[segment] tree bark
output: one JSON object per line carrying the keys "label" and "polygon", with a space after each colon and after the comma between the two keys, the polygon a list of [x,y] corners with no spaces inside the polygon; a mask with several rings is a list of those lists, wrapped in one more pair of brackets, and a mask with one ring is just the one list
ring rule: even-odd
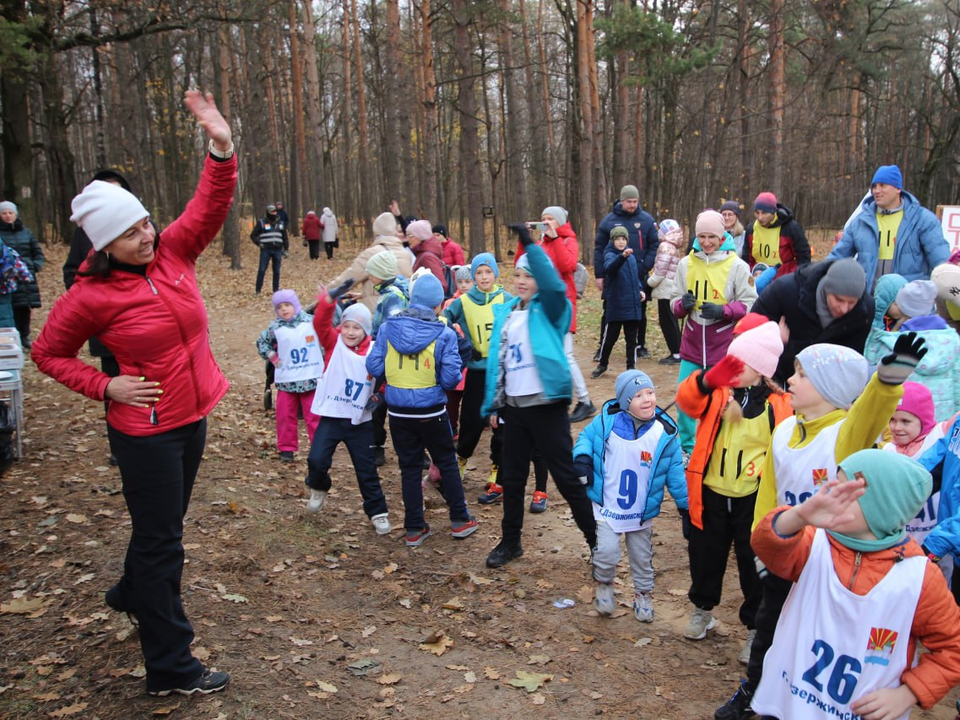
{"label": "tree bark", "polygon": [[770,135],[768,174],[769,190],[777,194],[783,193],[783,145],[784,141],[783,126],[783,116],[786,100],[784,42],[784,0],[771,0],[770,7],[769,51],[770,55]]}
{"label": "tree bark", "polygon": [[472,48],[469,31],[472,21],[466,0],[453,0],[453,13],[455,26],[454,51],[457,61],[458,106],[460,127],[459,140],[459,161],[464,184],[463,188],[469,227],[469,247],[471,256],[485,251],[482,208],[483,204],[478,132],[476,92]]}

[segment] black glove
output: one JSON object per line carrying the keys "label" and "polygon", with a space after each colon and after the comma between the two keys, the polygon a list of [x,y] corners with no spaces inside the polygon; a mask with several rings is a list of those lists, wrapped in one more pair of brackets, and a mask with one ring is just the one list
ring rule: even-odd
{"label": "black glove", "polygon": [[367,402],[364,409],[371,411],[375,409],[377,405],[381,400],[380,394],[376,393],[372,393]]}
{"label": "black glove", "polygon": [[580,455],[574,458],[574,466],[575,472],[582,485],[590,485],[593,475],[593,462],[589,455]]}
{"label": "black glove", "polygon": [[691,534],[692,526],[688,509],[679,509],[678,511],[680,515],[682,526],[682,535],[685,540],[689,540]]}
{"label": "black glove", "polygon": [[700,314],[703,318],[713,320],[719,320],[724,318],[724,306],[717,304],[706,302],[700,306],[699,311]]}
{"label": "black glove", "polygon": [[472,348],[471,353],[471,361],[479,361],[483,359],[482,353],[476,348]]}
{"label": "black glove", "polygon": [[900,334],[895,343],[892,353],[881,359],[877,369],[877,375],[882,382],[893,385],[902,384],[915,370],[917,366],[928,350],[924,345],[924,338],[919,338],[914,331]]}
{"label": "black glove", "polygon": [[516,232],[521,243],[525,247],[535,243],[526,225],[519,223],[517,223],[507,226],[512,230]]}
{"label": "black glove", "polygon": [[328,295],[335,300],[346,293],[355,284],[355,280],[352,278],[347,278],[344,282],[337,286],[328,290]]}
{"label": "black glove", "polygon": [[680,300],[683,310],[688,313],[692,311],[696,305],[697,300],[695,296],[690,292],[688,291],[681,296]]}

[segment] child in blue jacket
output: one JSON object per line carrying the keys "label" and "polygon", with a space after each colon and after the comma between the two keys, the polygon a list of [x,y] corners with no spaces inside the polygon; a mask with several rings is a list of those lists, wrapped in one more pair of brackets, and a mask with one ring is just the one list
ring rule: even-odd
{"label": "child in blue jacket", "polygon": [[627,246],[628,236],[625,226],[617,226],[610,231],[610,240],[604,252],[604,295],[607,323],[603,332],[599,363],[590,376],[595,379],[606,372],[610,355],[619,338],[622,327],[626,345],[626,370],[634,369],[636,360],[640,324],[643,317],[643,303],[646,299],[637,259],[633,254],[633,249]]}
{"label": "child in blue jacket", "polygon": [[446,404],[446,391],[455,388],[461,379],[461,361],[456,333],[436,317],[444,298],[441,283],[431,274],[424,274],[411,287],[409,308],[385,320],[366,361],[366,369],[373,377],[386,377],[385,397],[391,433],[401,472],[402,494],[405,510],[406,546],[419,547],[432,532],[424,519],[422,483],[424,450],[428,452],[441,474],[440,490],[449,507],[452,537],[462,539],[475,532],[479,524],[467,511]]}
{"label": "child in blue jacket", "polygon": [[615,385],[616,399],[608,401],[601,412],[581,433],[574,448],[574,464],[592,502],[597,526],[597,541],[593,559],[593,574],[597,583],[595,605],[601,615],[610,616],[615,608],[613,583],[621,553],[620,535],[625,537],[635,590],[633,609],[638,622],[653,622],[654,612],[650,596],[654,585],[654,571],[652,563],[652,521],[660,512],[666,485],[683,518],[688,518],[687,488],[677,427],[673,420],[657,406],[656,394],[651,380],[644,372],[629,370],[620,374]]}

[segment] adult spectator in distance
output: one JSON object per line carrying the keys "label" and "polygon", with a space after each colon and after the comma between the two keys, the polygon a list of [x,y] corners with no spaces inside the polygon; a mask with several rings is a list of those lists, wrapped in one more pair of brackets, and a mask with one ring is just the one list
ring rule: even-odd
{"label": "adult spectator in distance", "polygon": [[304,238],[304,244],[308,246],[309,250],[309,256],[311,260],[319,259],[320,253],[319,246],[320,244],[321,232],[323,225],[314,210],[308,211],[302,222],[301,230]]}
{"label": "adult spectator in distance", "polygon": [[791,210],[779,202],[773,192],[761,192],[754,201],[754,220],[746,228],[743,246],[743,256],[752,270],[757,263],[764,263],[769,269],[758,279],[757,288],[758,294],[773,280],[793,272],[799,267],[810,263],[811,259],[810,247],[802,227],[795,219]]}
{"label": "adult spectator in distance", "polygon": [[867,286],[865,273],[854,259],[828,260],[802,267],[789,275],[774,280],[753,305],[752,311],[780,324],[784,347],[774,379],[785,388],[787,378],[794,373],[794,359],[799,352],[815,343],[830,343],[850,348],[862,354],[874,315],[875,301]]}
{"label": "adult spectator in distance", "polygon": [[723,218],[724,230],[732,236],[736,250],[736,256],[749,262],[749,259],[743,257],[743,249],[745,237],[745,230],[740,219],[741,208],[739,203],[731,200],[723,202],[718,210]]}
{"label": "adult spectator in distance", "polygon": [[31,282],[19,281],[17,290],[12,296],[12,303],[15,325],[20,335],[22,347],[29,350],[32,344],[30,339],[31,325],[31,309],[41,307],[41,296],[36,274],[44,267],[46,260],[39,243],[29,228],[27,228],[19,217],[19,210],[12,201],[0,202],[0,239],[9,248],[17,253],[33,278]]}
{"label": "adult spectator in distance", "polygon": [[[111,447],[118,457],[124,499],[132,522],[122,578],[105,594],[108,607],[137,615],[149,695],[211,693],[224,689],[230,675],[208,669],[190,652],[194,633],[182,605],[180,590],[184,563],[183,522],[204,451],[207,417],[229,388],[211,352],[207,315],[196,279],[196,260],[219,232],[233,199],[238,170],[229,126],[210,96],[190,89],[183,102],[211,141],[197,189],[181,216],[158,236],[146,210],[133,194],[102,180],[90,183],[72,202],[72,220],[84,229],[96,251],[81,266],[74,285],[56,301],[32,350],[38,370],[95,401],[110,400],[108,423]],[[90,337],[99,336],[115,353],[122,373],[113,379],[78,358],[78,350]]]}
{"label": "adult spectator in distance", "polygon": [[262,288],[268,264],[272,264],[272,272],[273,292],[277,292],[280,288],[280,278],[282,259],[289,247],[289,241],[286,224],[281,220],[276,205],[271,204],[266,206],[265,215],[257,220],[250,236],[252,241],[260,248],[260,257],[255,289],[256,295],[260,295]]}
{"label": "adult spectator in distance", "polygon": [[[624,185],[621,189],[619,199],[613,205],[610,213],[603,218],[597,227],[594,251],[594,271],[597,288],[602,292],[603,286],[604,252],[610,239],[610,231],[617,226],[626,227],[628,234],[628,247],[633,249],[637,265],[639,278],[648,299],[652,293],[646,282],[647,276],[654,266],[659,240],[657,227],[652,216],[641,208],[638,188],[634,185]],[[642,314],[639,322],[637,359],[643,359],[651,357],[645,346],[646,320],[646,300],[641,304]],[[594,360],[599,361],[600,348],[602,348],[606,327],[605,304],[601,319],[600,342]]]}
{"label": "adult spectator in distance", "polygon": [[[285,209],[282,201],[276,201],[275,205],[277,210],[277,215],[281,222],[283,222],[286,227],[289,227],[289,216]],[[295,228],[294,233],[295,235]]]}
{"label": "adult spectator in distance", "polygon": [[321,214],[322,239],[327,259],[329,260],[333,258],[333,249],[338,246],[338,222],[336,217],[332,210],[328,207],[324,207]]}
{"label": "adult spectator in distance", "polygon": [[463,247],[448,236],[447,226],[441,224],[437,224],[432,227],[433,235],[441,244],[443,251],[443,262],[450,267],[466,265]]}
{"label": "adult spectator in distance", "polygon": [[860,211],[852,216],[840,239],[826,259],[831,260],[855,257],[869,279],[869,286],[873,288],[878,278],[889,273],[896,273],[908,280],[929,279],[933,268],[947,261],[951,250],[943,235],[941,225],[935,214],[921,205],[915,196],[904,190],[901,172],[897,165],[879,166],[873,177],[871,184],[871,195],[862,201]]}
{"label": "adult spectator in distance", "polygon": [[375,255],[385,250],[392,252],[397,257],[398,274],[409,279],[412,273],[413,256],[398,237],[398,224],[392,212],[383,212],[374,221],[373,226],[374,238],[370,245],[358,254],[352,263],[339,275],[328,283],[327,287],[336,287],[352,277],[359,286],[359,290],[354,290],[354,296],[373,312],[376,308],[380,296],[374,286],[367,271],[367,263]]}

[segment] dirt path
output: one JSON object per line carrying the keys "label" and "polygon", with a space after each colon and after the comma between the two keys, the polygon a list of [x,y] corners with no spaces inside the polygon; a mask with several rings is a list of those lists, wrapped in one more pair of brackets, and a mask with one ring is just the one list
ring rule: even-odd
{"label": "dirt path", "polygon": [[[214,249],[202,260],[200,275],[217,356],[233,389],[211,417],[207,450],[186,526],[185,604],[197,634],[194,652],[208,664],[233,674],[226,692],[203,699],[152,699],[144,696],[137,636],[123,616],[108,611],[101,596],[119,574],[129,529],[115,468],[109,468],[101,407],[59,386],[28,364],[26,371],[26,457],[1,481],[3,649],[0,659],[0,717],[70,717],[124,718],[154,715],[189,718],[365,717],[406,716],[501,718],[533,713],[540,717],[708,718],[733,690],[743,669],[736,660],[745,632],[737,621],[737,585],[730,572],[717,631],[698,644],[681,638],[689,614],[687,557],[676,512],[669,500],[655,523],[656,622],[640,625],[631,612],[632,586],[624,558],[616,589],[621,606],[615,619],[600,619],[592,609],[592,586],[584,543],[556,491],[544,516],[526,515],[524,557],[495,572],[484,567],[485,556],[498,540],[501,509],[474,504],[490,465],[480,453],[464,484],[481,530],[461,542],[440,531],[416,551],[404,547],[401,529],[377,538],[364,515],[348,456],[342,448],[334,466],[334,488],[320,516],[306,515],[301,491],[307,447],[302,445],[294,466],[281,465],[276,459],[273,417],[262,408],[263,373],[253,342],[273,316],[268,296],[253,298],[254,247],[244,247],[245,271],[232,274]],[[284,268],[284,283],[309,298],[319,270],[329,279],[346,263],[307,262],[305,249],[295,247]],[[597,302],[592,290],[581,310],[580,366],[589,375]],[[391,449],[381,476],[395,526],[402,523],[399,475]],[[63,248],[51,248],[41,284],[47,306],[59,292]],[[650,361],[640,363],[659,385],[661,405],[672,401],[675,371]],[[611,395],[619,361],[603,379],[589,382],[596,405]],[[435,529],[449,525],[443,505],[431,499],[427,518]],[[947,703],[914,717],[953,720]],[[655,358],[665,354],[655,322],[648,330]],[[573,608],[557,609],[552,603],[561,597],[575,600]],[[511,680],[530,682],[532,692],[509,685]]]}

